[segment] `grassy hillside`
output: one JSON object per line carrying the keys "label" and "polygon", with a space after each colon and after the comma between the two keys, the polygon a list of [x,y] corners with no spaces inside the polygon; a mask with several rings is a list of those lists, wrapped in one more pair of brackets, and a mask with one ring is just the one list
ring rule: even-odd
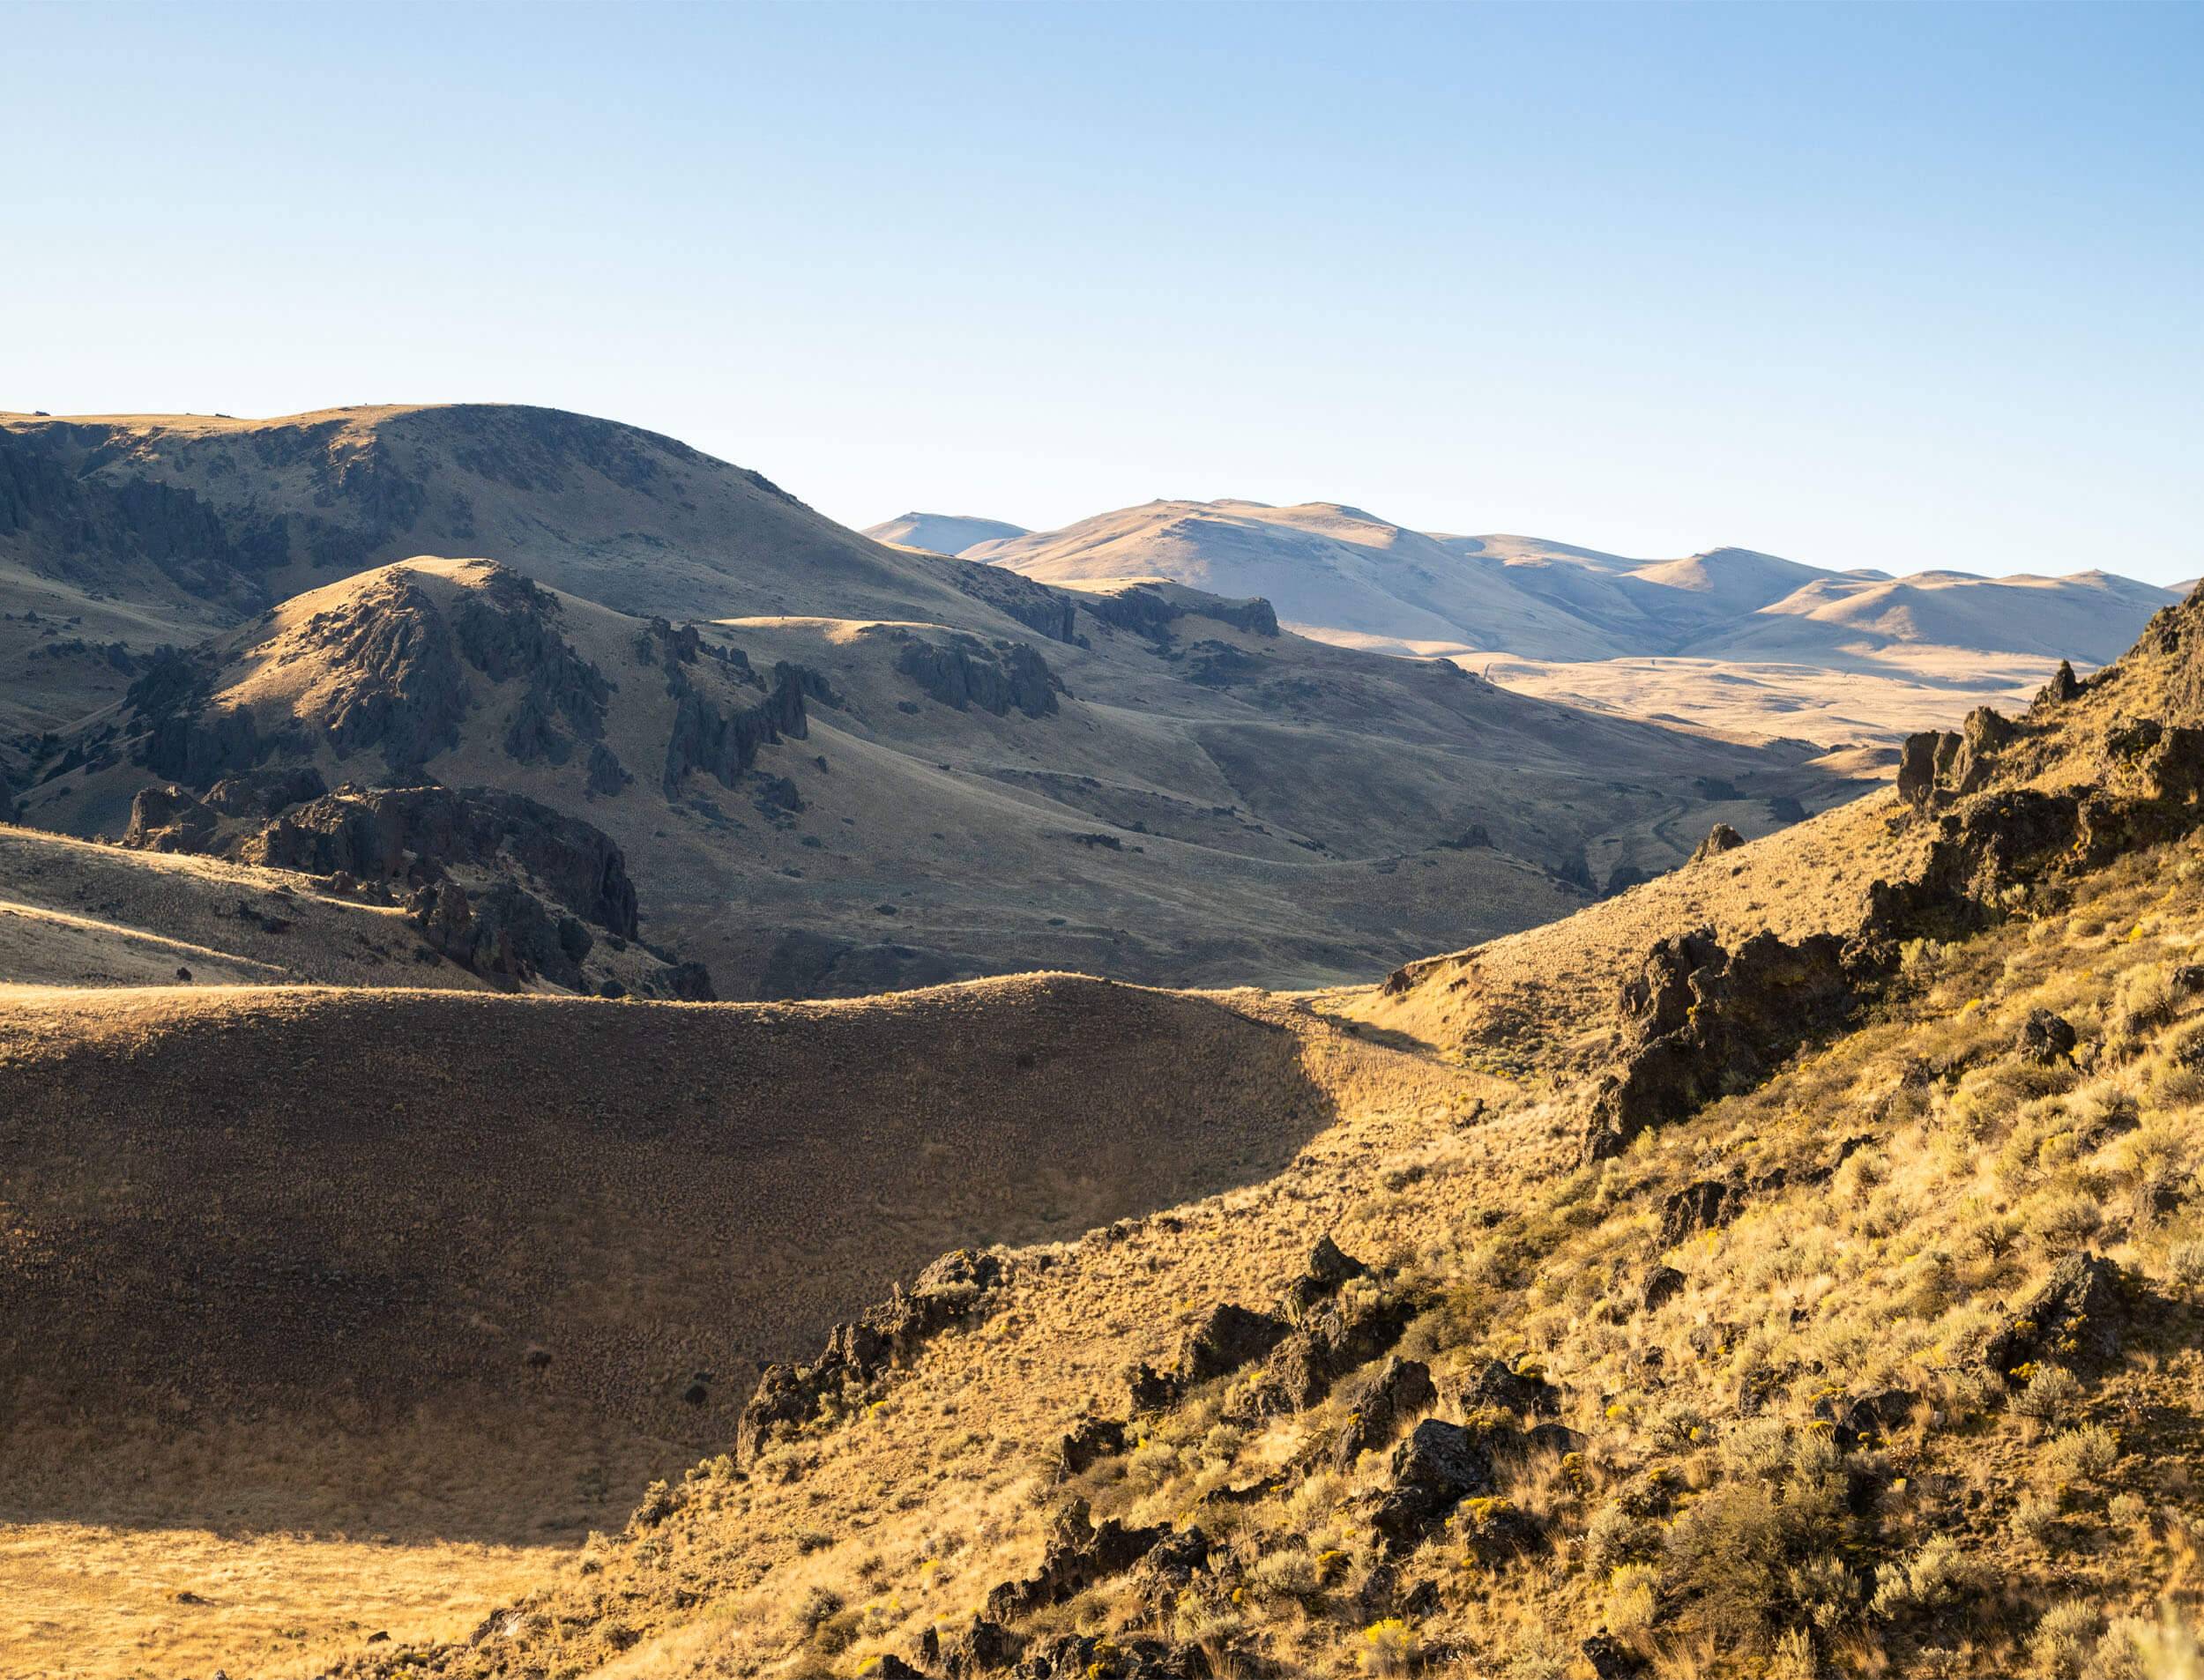
{"label": "grassy hillside", "polygon": [[[24,821],[82,835],[123,835],[147,784],[178,784],[192,809],[225,779],[309,770],[324,785],[485,787],[525,797],[610,836],[634,881],[646,939],[708,965],[720,997],[840,996],[1031,967],[1072,967],[1145,982],[1309,984],[1367,973],[1416,952],[1564,914],[1612,881],[1677,863],[1716,820],[1757,834],[1852,786],[1797,747],[1759,749],[1522,699],[1441,664],[1403,662],[1280,636],[1262,608],[1180,591],[1084,603],[963,561],[964,569],[1054,604],[1054,639],[968,597],[948,620],[726,614],[678,627],[544,588],[496,562],[418,557],[306,591],[189,651],[142,661],[123,698],[45,740],[19,803]],[[243,856],[255,833],[195,814],[201,845]]]}
{"label": "grassy hillside", "polygon": [[[1406,970],[1372,996],[1308,999],[1443,1079],[1414,1095],[1370,1091],[1270,1180],[1021,1258],[944,1326],[882,1357],[847,1339],[760,1391],[736,1456],[711,1456],[463,1645],[371,1657],[375,1674],[957,1673],[1200,1675],[1237,1673],[2133,1675],[2186,1673],[2200,1385],[2200,1064],[2203,604],[2160,615],[2130,658],[2079,692],[1910,753],[1903,804],[1891,796],[1700,863],[1724,885],[1693,901],[1687,871],[1569,924]],[[1493,1034],[1530,1014],[1530,970],[1566,978],[1582,967],[1602,1007],[1564,985],[1542,1008],[1547,1033]],[[1884,843],[1815,897],[1777,888],[1876,830]],[[1717,912],[1709,936],[1672,923],[1625,965],[1611,951],[1677,911]]]}

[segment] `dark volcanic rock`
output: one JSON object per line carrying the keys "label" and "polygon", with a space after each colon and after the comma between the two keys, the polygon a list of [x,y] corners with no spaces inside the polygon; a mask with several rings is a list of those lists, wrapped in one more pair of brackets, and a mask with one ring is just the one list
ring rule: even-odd
{"label": "dark volcanic rock", "polygon": [[960,1249],[939,1258],[922,1273],[907,1291],[898,1286],[888,1300],[834,1329],[819,1360],[805,1365],[772,1364],[765,1370],[737,1425],[736,1457],[746,1464],[777,1428],[802,1425],[818,1415],[823,1403],[853,1386],[864,1388],[915,1354],[928,1340],[973,1312],[1005,1278],[1001,1260],[987,1252]]}
{"label": "dark volcanic rock", "polygon": [[675,717],[666,749],[662,780],[666,798],[674,799],[684,777],[692,769],[701,770],[731,789],[755,763],[760,748],[785,739],[803,739],[808,734],[802,669],[782,665],[766,697],[755,707],[722,708],[684,678],[680,679]]}
{"label": "dark volcanic rock", "polygon": [[1395,1556],[1411,1550],[1466,1498],[1488,1492],[1493,1484],[1491,1456],[1469,1429],[1436,1419],[1425,1419],[1395,1451],[1388,1484],[1370,1514],[1371,1528],[1387,1552]]}
{"label": "dark volcanic rock", "polygon": [[1121,1420],[1091,1417],[1080,1421],[1061,1438],[1056,1455],[1056,1472],[1060,1480],[1083,1474],[1103,1458],[1121,1453],[1127,1449],[1127,1424]]}
{"label": "dark volcanic rock", "polygon": [[174,784],[145,787],[135,795],[122,843],[127,848],[167,852],[195,852],[203,851],[218,829],[218,814],[188,791]]}
{"label": "dark volcanic rock", "polygon": [[1639,975],[1623,988],[1622,1012],[1630,1037],[1620,1074],[1612,1076],[1596,1102],[1586,1137],[1586,1158],[1596,1161],[1617,1155],[1646,1127],[1684,1118],[1723,1095],[1751,1088],[1810,1036],[1840,1023],[1854,1001],[1853,985],[1844,969],[1843,942],[1829,935],[1815,935],[1793,945],[1766,931],[1753,935],[1731,953],[1706,929],[1656,944]]}
{"label": "dark volcanic rock", "polygon": [[1672,1247],[1700,1231],[1717,1229],[1733,1221],[1744,1208],[1747,1193],[1741,1180],[1733,1179],[1720,1181],[1698,1181],[1671,1194],[1664,1203],[1660,1240],[1663,1247]]}
{"label": "dark volcanic rock", "polygon": [[1130,1569],[1171,1533],[1166,1528],[1128,1527],[1114,1518],[1093,1525],[1086,1501],[1075,1499],[1056,1515],[1046,1550],[1035,1573],[1021,1580],[1001,1583],[987,1594],[982,1613],[988,1621],[1008,1622],[1065,1602],[1087,1588]]}
{"label": "dark volcanic rock", "polygon": [[1648,1313],[1657,1312],[1682,1292],[1687,1281],[1684,1274],[1672,1267],[1659,1266],[1648,1275],[1642,1291],[1642,1309]]}
{"label": "dark volcanic rock", "polygon": [[623,938],[637,933],[637,897],[618,846],[600,829],[520,795],[485,787],[463,791],[432,786],[339,791],[294,808],[245,843],[237,854],[245,861],[324,875],[344,871],[361,880],[405,878],[409,873],[434,881],[446,864],[462,863],[495,868],[507,859],[542,885],[555,904]]}
{"label": "dark volcanic rock", "polygon": [[2070,1059],[2077,1041],[2075,1030],[2066,1020],[2047,1008],[2032,1009],[2018,1032],[2015,1048],[2024,1059],[2046,1067]]}
{"label": "dark volcanic rock", "polygon": [[324,796],[328,791],[324,777],[311,766],[273,766],[224,778],[215,783],[205,796],[205,804],[226,817],[246,818],[273,815],[300,803]]}
{"label": "dark volcanic rock", "polygon": [[1466,1412],[1491,1406],[1522,1416],[1559,1416],[1561,1392],[1544,1379],[1543,1375],[1511,1370],[1499,1359],[1487,1360],[1466,1383],[1462,1403]]}
{"label": "dark volcanic rock", "polygon": [[1024,643],[1000,641],[990,645],[972,636],[956,635],[939,643],[903,631],[895,667],[934,700],[960,710],[974,706],[1000,717],[1015,709],[1033,718],[1055,713],[1058,710],[1057,695],[1062,687],[1036,649]]}
{"label": "dark volcanic rock", "polygon": [[1690,857],[1688,863],[1696,864],[1746,844],[1743,836],[1727,822],[1716,822]]}
{"label": "dark volcanic rock", "polygon": [[1179,1371],[1182,1386],[1189,1387],[1226,1374],[1268,1355],[1288,1334],[1290,1327],[1280,1319],[1232,1304],[1219,1305],[1189,1335],[1180,1359]]}
{"label": "dark volcanic rock", "polygon": [[2074,1254],[2059,1260],[2046,1282],[2023,1301],[2018,1312],[1984,1346],[1981,1360],[1987,1369],[2008,1379],[2022,1365],[2044,1360],[2063,1364],[2102,1364],[2118,1357],[2127,1311],[2118,1267],[2101,1256]]}
{"label": "dark volcanic rock", "polygon": [[1290,1325],[1301,1327],[1314,1310],[1332,1297],[1347,1280],[1368,1274],[1363,1263],[1344,1253],[1327,1233],[1314,1244],[1303,1273],[1289,1284],[1281,1299],[1281,1312]]}
{"label": "dark volcanic rock", "polygon": [[1347,1400],[1351,1415],[1334,1445],[1334,1462],[1342,1470],[1351,1469],[1358,1455],[1389,1442],[1408,1418],[1436,1403],[1436,1391],[1426,1364],[1390,1355],[1358,1381]]}

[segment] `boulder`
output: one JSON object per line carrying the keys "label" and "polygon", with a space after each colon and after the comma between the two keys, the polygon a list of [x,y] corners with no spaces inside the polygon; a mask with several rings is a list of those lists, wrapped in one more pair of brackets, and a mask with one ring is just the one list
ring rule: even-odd
{"label": "boulder", "polygon": [[1664,1202],[1660,1241],[1663,1247],[1672,1247],[1700,1231],[1717,1229],[1733,1221],[1743,1209],[1746,1197],[1746,1186],[1737,1179],[1694,1182],[1671,1194]]}
{"label": "boulder", "polygon": [[1462,1405],[1468,1413],[1488,1406],[1521,1416],[1558,1416],[1560,1409],[1561,1391],[1547,1382],[1537,1370],[1514,1371],[1498,1359],[1489,1359],[1473,1374],[1464,1386]]}
{"label": "boulder", "polygon": [[2070,1059],[2077,1041],[2075,1030],[2066,1020],[2047,1008],[2032,1008],[2017,1034],[2015,1050],[2025,1059],[2043,1067]]}
{"label": "boulder", "polygon": [[1746,842],[1743,836],[1727,822],[1716,822],[1690,857],[1687,863],[1694,865],[1702,862],[1744,845]]}
{"label": "boulder", "polygon": [[1648,1275],[1642,1289],[1642,1310],[1648,1314],[1655,1313],[1682,1292],[1687,1283],[1686,1275],[1676,1268],[1664,1265],[1657,1267]]}
{"label": "boulder", "polygon": [[1427,1417],[1395,1449],[1387,1483],[1370,1513],[1370,1525],[1386,1554],[1396,1556],[1413,1549],[1466,1498],[1489,1492],[1493,1483],[1491,1456],[1468,1429]]}
{"label": "boulder", "polygon": [[2045,1360],[2066,1364],[2102,1364],[2118,1356],[2127,1310],[2118,1267],[2101,1256],[2073,1253],[2058,1261],[2047,1280],[2023,1301],[2019,1310],[1984,1345],[1982,1364],[2012,1382],[2019,1367]]}
{"label": "boulder", "polygon": [[1280,1312],[1289,1325],[1300,1327],[1318,1306],[1331,1298],[1347,1280],[1368,1275],[1364,1264],[1344,1253],[1328,1233],[1315,1243],[1303,1272],[1288,1285],[1281,1298]]}
{"label": "boulder", "polygon": [[1337,1468],[1349,1470],[1361,1453],[1381,1446],[1393,1438],[1407,1419],[1435,1404],[1436,1392],[1427,1365],[1393,1354],[1358,1380],[1347,1401],[1351,1413],[1334,1445],[1333,1457]]}

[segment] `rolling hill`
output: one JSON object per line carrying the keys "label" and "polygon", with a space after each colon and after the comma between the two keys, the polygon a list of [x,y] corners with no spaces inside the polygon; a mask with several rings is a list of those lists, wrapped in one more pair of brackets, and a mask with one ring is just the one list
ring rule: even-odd
{"label": "rolling hill", "polygon": [[[1406,1672],[1442,1663],[1507,1674],[2142,1673],[2154,1649],[2193,1652],[2189,1458],[2199,1418],[2200,1041],[2204,1041],[2204,600],[2163,612],[2111,668],[1907,746],[1899,784],[1752,842],[1709,844],[1686,866],[1558,922],[1405,964],[1382,983],[1287,996],[1174,994],[1051,975],[861,1002],[736,1006],[261,986],[26,993],[0,1022],[0,1167],[11,1209],[0,1348],[17,1451],[0,1475],[8,1634],[34,1666],[285,1675],[1145,1674]],[[498,587],[451,565],[420,587]]]}
{"label": "rolling hill", "polygon": [[1229,501],[1150,502],[1049,531],[988,540],[952,551],[1064,586],[1098,588],[1143,577],[1264,596],[1300,634],[1347,645],[1417,657],[1454,657],[1521,690],[1662,721],[1687,722],[1745,735],[1890,740],[1925,722],[1953,723],[1977,703],[2023,702],[2061,658],[2093,668],[2125,648],[2150,614],[2179,596],[2097,570],[2058,578],[1928,573],[1900,578],[1868,568],[1835,572],[1734,546],[1672,561],[1638,561],[1529,537],[1424,535],[1336,503],[1284,508]]}
{"label": "rolling hill", "polygon": [[[0,576],[24,686],[11,769],[22,821],[83,836],[122,834],[145,785],[169,783],[202,805],[224,777],[311,770],[325,787],[485,789],[531,800],[607,836],[636,885],[643,938],[708,968],[721,997],[836,996],[1030,968],[1075,968],[1144,982],[1317,984],[1381,970],[1419,950],[1552,918],[1610,884],[1674,866],[1716,820],[1755,834],[1842,796],[1849,784],[1800,743],[1754,747],[1508,695],[1441,661],[1403,661],[1281,634],[1267,606],[1166,585],[1068,592],[994,567],[883,546],[827,522],[756,476],[627,427],[536,409],[352,409],[269,423],[198,418],[0,421],[11,492],[0,525]],[[195,844],[258,862],[257,832],[183,805]],[[49,624],[48,613],[96,595],[113,613]],[[151,625],[205,634],[161,653]],[[421,873],[418,845],[381,853],[400,873]]]}

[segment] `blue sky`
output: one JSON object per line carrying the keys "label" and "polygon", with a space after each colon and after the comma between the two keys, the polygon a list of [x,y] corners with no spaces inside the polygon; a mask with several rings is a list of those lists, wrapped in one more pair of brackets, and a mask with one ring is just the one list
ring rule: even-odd
{"label": "blue sky", "polygon": [[518,400],[598,413],[665,431],[756,469],[852,524],[919,508],[1050,525],[1155,495],[1344,501],[1426,529],[1530,532],[1649,556],[1739,543],[1820,564],[2059,572],[2094,565],[2165,582],[2204,568],[2204,6],[24,6],[0,0],[0,105],[10,115],[0,230],[0,407],[275,413],[361,400]]}

